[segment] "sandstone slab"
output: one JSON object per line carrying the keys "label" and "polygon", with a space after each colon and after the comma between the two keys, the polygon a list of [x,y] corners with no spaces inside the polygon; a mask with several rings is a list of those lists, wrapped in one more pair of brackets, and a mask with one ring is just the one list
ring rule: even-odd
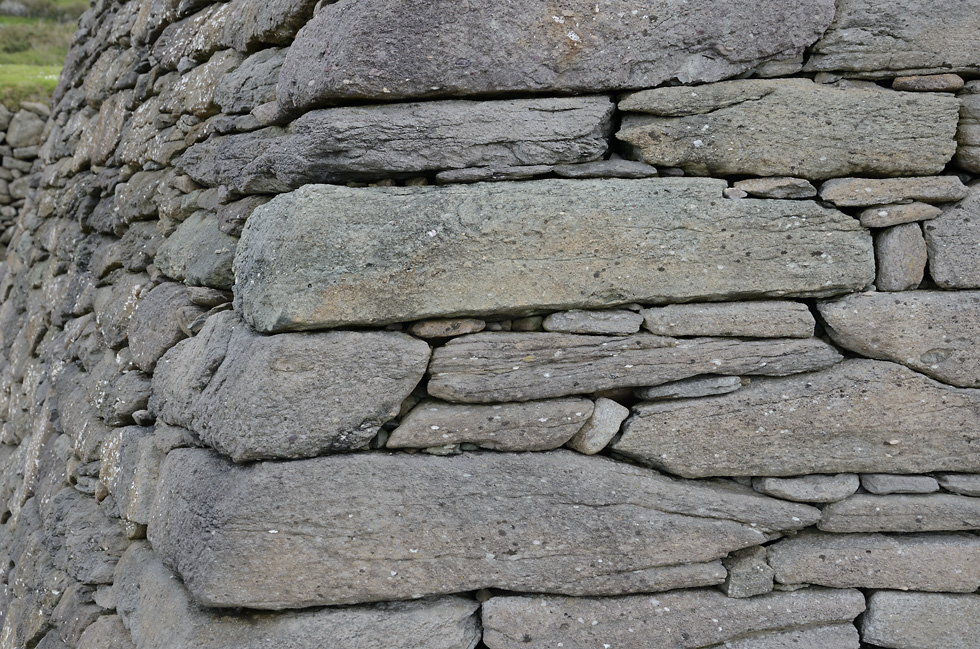
{"label": "sandstone slab", "polygon": [[980,413],[980,391],[951,388],[896,364],[869,360],[847,360],[827,370],[806,375],[756,380],[735,393],[702,399],[653,402],[637,406],[614,450],[644,463],[688,478],[714,476],[794,476],[812,473],[864,472],[923,473],[934,471],[980,472],[980,435],[975,424]]}
{"label": "sandstone slab", "polygon": [[557,165],[552,169],[556,175],[565,178],[641,178],[654,177],[658,175],[657,168],[638,161],[626,160],[614,156],[609,159],[570,165]]}
{"label": "sandstone slab", "polygon": [[456,338],[434,351],[430,367],[429,394],[448,401],[471,402],[524,401],[628,387],[653,386],[709,373],[778,376],[827,368],[842,358],[834,348],[817,339],[776,339],[757,341],[717,338],[676,339],[646,334],[616,337],[582,336],[569,334],[500,332],[479,334]]}
{"label": "sandstone slab", "polygon": [[973,649],[980,634],[980,596],[961,594],[915,593],[880,591],[872,594],[868,601],[868,610],[861,623],[861,634],[864,641],[882,647],[898,649]]}
{"label": "sandstone slab", "polygon": [[631,144],[637,157],[650,164],[678,167],[696,175],[796,176],[818,180],[858,174],[911,176],[940,173],[955,153],[959,102],[951,96],[908,94],[873,89],[833,87],[803,79],[739,80],[694,87],[675,86],[642,91],[626,97],[618,106],[627,113],[617,138]]}
{"label": "sandstone slab", "polygon": [[860,477],[862,486],[867,492],[878,495],[899,494],[914,494],[931,493],[939,491],[939,484],[935,477],[927,476],[907,476],[887,474],[864,474]]}
{"label": "sandstone slab", "polygon": [[551,314],[543,320],[543,328],[547,331],[580,334],[632,334],[638,332],[643,321],[643,316],[633,311],[625,310],[591,311],[576,310]]}
{"label": "sandstone slab", "polygon": [[917,201],[928,203],[939,203],[957,201],[967,196],[968,190],[957,176],[931,176],[926,177],[892,178],[881,179],[871,178],[835,178],[822,184],[820,190],[820,198],[842,207],[861,207],[883,205],[900,202]]}
{"label": "sandstone slab", "polygon": [[724,645],[724,649],[826,649],[830,648],[839,649],[857,649],[861,646],[859,632],[852,623],[832,624],[786,631],[776,631],[758,635],[739,640],[729,641]]}
{"label": "sandstone slab", "polygon": [[752,178],[734,182],[733,187],[740,189],[749,195],[761,198],[786,199],[803,199],[815,197],[817,192],[815,187],[808,181],[802,178],[784,177],[771,177],[769,178]]}
{"label": "sandstone slab", "polygon": [[688,304],[676,304],[642,310],[644,328],[653,333],[668,336],[728,336],[770,338],[790,337],[799,338],[808,338],[814,335],[815,321],[807,306],[801,303],[786,301],[756,301],[746,302]]}
{"label": "sandstone slab", "polygon": [[927,249],[921,228],[917,223],[908,223],[887,228],[875,235],[875,252],[877,267],[877,273],[875,285],[878,290],[892,292],[913,290],[923,281],[927,259]]}
{"label": "sandstone slab", "polygon": [[980,336],[980,291],[911,291],[898,293],[863,293],[817,304],[827,331],[838,345],[864,356],[897,362],[944,382],[963,387],[980,387],[980,355],[975,342]]}
{"label": "sandstone slab", "polygon": [[165,422],[193,430],[207,443],[239,461],[278,457],[293,458],[365,447],[383,423],[396,416],[402,401],[411,393],[424,374],[430,348],[421,341],[397,332],[340,332],[262,336],[253,332],[231,311],[211,316],[202,331],[195,337],[179,343],[158,362],[154,375],[151,407]]}
{"label": "sandstone slab", "polygon": [[603,450],[619,431],[622,423],[629,415],[629,409],[610,399],[600,398],[595,401],[593,414],[583,427],[569,440],[566,446],[586,455],[593,455]]}
{"label": "sandstone slab", "polygon": [[957,204],[947,207],[939,217],[925,224],[924,231],[928,251],[930,274],[938,286],[949,289],[961,289],[980,288],[980,256],[974,254],[980,244],[980,185],[974,185],[969,188],[968,196]]}
{"label": "sandstone slab", "polygon": [[705,375],[668,383],[656,386],[639,388],[633,391],[636,397],[643,400],[652,400],[686,398],[691,398],[730,393],[742,387],[742,379],[737,376],[723,376]]}
{"label": "sandstone slab", "polygon": [[277,95],[285,109],[298,112],[315,106],[382,98],[461,96],[520,92],[579,93],[655,86],[675,77],[684,83],[714,81],[739,74],[772,59],[792,58],[817,39],[833,18],[834,4],[827,0],[815,2],[778,2],[771,0],[674,2],[667,0],[589,2],[578,0],[563,3],[560,10],[545,0],[504,4],[482,1],[443,6],[420,2],[393,4],[378,0],[324,6],[298,35],[283,65]]}
{"label": "sandstone slab", "polygon": [[818,527],[823,531],[848,533],[859,532],[914,532],[937,531],[968,531],[980,528],[980,498],[948,494],[910,495],[894,495],[882,496],[857,494],[844,500],[833,503],[824,508]]}
{"label": "sandstone slab", "polygon": [[789,478],[765,477],[753,479],[752,484],[753,488],[762,493],[775,497],[798,502],[825,503],[841,500],[855,493],[860,486],[859,476],[852,474],[822,475],[815,474]]}
{"label": "sandstone slab", "polygon": [[859,216],[861,224],[866,227],[873,228],[887,227],[901,224],[934,219],[943,212],[940,208],[922,202],[914,202],[906,204],[883,205],[866,209],[861,212]]}
{"label": "sandstone slab", "polygon": [[784,584],[811,584],[839,588],[866,588],[950,592],[971,592],[980,587],[980,538],[966,534],[928,534],[906,535],[866,534],[829,534],[810,531],[780,541],[768,547],[770,565],[774,568],[776,580]]}
{"label": "sandstone slab", "polygon": [[491,587],[577,595],[643,592],[721,583],[725,575],[717,560],[733,550],[758,544],[784,530],[799,529],[812,524],[820,513],[816,508],[770,499],[734,485],[686,484],[608,459],[561,450],[542,453],[468,453],[451,457],[378,453],[316,458],[286,463],[264,462],[238,466],[205,449],[172,450],[163,468],[148,537],[165,562],[178,572],[197,601],[205,605],[275,609],[411,598]]}

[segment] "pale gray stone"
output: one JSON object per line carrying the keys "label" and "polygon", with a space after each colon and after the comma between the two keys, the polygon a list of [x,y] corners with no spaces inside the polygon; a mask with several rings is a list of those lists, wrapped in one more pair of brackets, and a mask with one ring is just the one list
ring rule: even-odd
{"label": "pale gray stone", "polygon": [[261,50],[245,59],[238,67],[224,74],[218,82],[214,92],[214,101],[224,114],[246,114],[258,106],[276,100],[275,87],[278,81],[279,71],[285,58],[286,50],[279,48],[269,48]]}
{"label": "pale gray stone", "polygon": [[715,81],[747,71],[768,60],[792,58],[817,39],[833,19],[834,4],[827,0],[806,3],[765,0],[746,2],[698,0],[682,6],[665,0],[613,1],[607,4],[576,0],[562,4],[562,10],[543,0],[504,5],[486,0],[442,6],[420,3],[406,4],[371,0],[322,6],[291,47],[282,70],[278,90],[279,101],[290,111],[304,111],[314,106],[363,100],[476,95],[521,92],[579,93],[655,86],[674,78],[685,83]]}
{"label": "pale gray stone", "polygon": [[980,288],[980,255],[975,254],[980,242],[980,185],[970,186],[968,198],[946,208],[941,216],[924,225],[924,229],[930,263],[929,264],[931,277],[939,287],[950,289]]}
{"label": "pale gray stone", "polygon": [[640,312],[644,317],[644,328],[653,333],[670,336],[728,336],[770,338],[788,337],[797,338],[808,338],[814,335],[815,321],[807,306],[801,303],[788,301],[758,301],[748,302],[685,304],[676,304],[660,307],[645,309]]}
{"label": "pale gray stone", "polygon": [[860,478],[862,487],[870,493],[879,495],[898,494],[921,494],[939,491],[939,484],[936,479],[930,476],[910,476],[887,474],[862,474]]}
{"label": "pale gray stone", "polygon": [[817,195],[817,190],[810,182],[802,178],[784,177],[772,177],[770,178],[752,178],[735,182],[733,186],[744,191],[749,195],[761,198],[786,199],[802,199],[811,198]]}
{"label": "pale gray stone", "polygon": [[827,331],[838,345],[864,356],[897,362],[944,382],[963,387],[980,387],[980,353],[975,342],[980,336],[980,291],[911,291],[900,293],[863,293],[817,304]]}
{"label": "pale gray stone", "polygon": [[930,176],[926,177],[892,178],[881,179],[869,178],[835,178],[822,184],[820,190],[820,198],[842,207],[861,207],[892,204],[897,202],[918,201],[929,203],[939,203],[957,201],[967,196],[968,191],[958,176]]}
{"label": "pale gray stone", "polygon": [[719,338],[675,339],[647,334],[613,337],[585,336],[569,334],[496,332],[460,337],[435,350],[430,365],[429,394],[448,401],[471,403],[477,402],[522,401],[594,392],[616,388],[652,386],[709,373],[778,376],[827,368],[841,360],[840,354],[831,346],[817,339],[777,339],[754,341]]}
{"label": "pale gray stone", "polygon": [[644,320],[641,314],[627,310],[587,311],[576,310],[551,314],[543,320],[543,330],[555,332],[578,334],[602,334],[621,335],[637,333]]}
{"label": "pale gray stone", "polygon": [[925,92],[956,92],[962,89],[965,83],[963,78],[958,74],[944,74],[897,77],[892,82],[892,89],[902,91]]}
{"label": "pale gray stone", "polygon": [[123,624],[118,615],[104,615],[91,624],[83,633],[80,638],[76,649],[137,649],[132,642],[130,634]]}
{"label": "pale gray stone", "polygon": [[703,648],[721,646],[759,633],[791,630],[854,620],[865,608],[864,597],[856,590],[809,589],[790,593],[774,593],[746,599],[730,598],[718,591],[704,590],[611,599],[572,598],[541,596],[494,597],[483,605],[484,642],[491,649],[552,649],[560,643],[566,649],[584,649],[604,646],[634,648]]}
{"label": "pale gray stone", "polygon": [[636,397],[643,400],[652,400],[686,398],[692,398],[722,394],[732,392],[742,387],[743,381],[739,376],[723,376],[705,375],[668,383],[656,386],[640,388],[633,391]]}
{"label": "pale gray stone", "polygon": [[468,319],[456,319],[426,320],[415,323],[409,328],[409,332],[414,335],[425,339],[436,338],[448,338],[456,336],[480,332],[486,328],[486,321],[470,318]]}
{"label": "pale gray stone", "polygon": [[895,76],[958,72],[968,72],[974,75],[980,71],[980,48],[974,36],[980,27],[980,15],[957,0],[940,0],[924,4],[914,0],[889,0],[882,2],[870,2],[866,0],[842,0],[837,3],[837,13],[831,26],[815,45],[804,69],[808,71],[841,71],[850,76],[887,79]]}
{"label": "pale gray stone", "polygon": [[837,88],[802,79],[740,80],[692,87],[676,86],[642,91],[626,97],[618,106],[628,112],[616,137],[632,146],[637,157],[650,164],[678,167],[696,175],[796,176],[818,180],[858,174],[885,175],[923,175],[940,173],[954,154],[959,103],[954,97],[943,95],[903,94],[879,89]]}
{"label": "pale gray stone", "polygon": [[593,413],[593,403],[586,399],[561,399],[561,400],[485,405],[455,405],[432,400],[421,401],[389,436],[387,448],[425,448],[450,444],[469,443],[484,448],[501,451],[539,451],[557,448],[566,442],[583,427]]}
{"label": "pale gray stone", "polygon": [[966,531],[980,528],[980,498],[948,494],[910,495],[892,495],[884,496],[857,494],[844,500],[828,505],[823,511],[823,515],[818,525],[819,529],[829,532],[910,532],[933,531]]}
{"label": "pale gray stone", "polygon": [[934,471],[980,472],[980,450],[973,441],[980,409],[980,391],[951,388],[894,363],[858,359],[846,361],[822,372],[776,379],[756,379],[735,393],[699,399],[653,402],[637,406],[614,450],[644,463],[689,478],[715,476],[793,476],[811,473],[864,472],[923,473]]}
{"label": "pale gray stone", "polygon": [[323,457],[285,463],[267,462],[236,465],[205,449],[178,449],[168,454],[147,536],[166,563],[174,567],[200,604],[275,609],[408,598],[489,588],[584,595],[606,595],[718,584],[725,578],[718,559],[733,550],[759,544],[783,531],[811,526],[820,513],[815,508],[771,499],[735,485],[685,483],[605,458],[561,450],[539,453],[467,453],[450,457],[378,453]]}
{"label": "pale gray stone", "polygon": [[980,496],[980,475],[974,474],[962,474],[946,473],[944,474],[937,474],[936,478],[940,486],[946,490],[958,494],[969,496]]}
{"label": "pale gray stone", "polygon": [[46,122],[33,112],[26,110],[20,110],[14,114],[6,130],[6,144],[14,148],[38,145]]}
{"label": "pale gray stone", "polygon": [[873,592],[868,601],[868,610],[861,623],[862,640],[877,646],[898,649],[975,649],[980,632],[980,596],[961,594],[913,593],[890,591]]}
{"label": "pale gray stone", "polygon": [[549,165],[528,165],[526,166],[493,166],[456,169],[439,172],[435,179],[437,184],[492,182],[523,180],[550,173],[554,168]]}
{"label": "pale gray stone", "polygon": [[859,476],[852,474],[823,475],[816,474],[796,477],[786,478],[768,477],[754,478],[752,482],[753,488],[762,493],[779,498],[800,502],[817,503],[826,503],[841,500],[855,493],[860,486]]}
{"label": "pale gray stone", "polygon": [[[636,180],[556,180],[433,187],[350,188],[333,186],[309,186],[276,198],[251,214],[236,255],[236,308],[260,331],[390,323],[432,317],[505,313],[516,316],[543,309],[598,308],[631,302],[660,303],[683,300],[775,296],[826,296],[867,287],[874,274],[869,234],[852,217],[803,201],[720,201],[724,180],[672,178]],[[693,252],[712,249],[710,257]]]}
{"label": "pale gray stone", "polygon": [[967,534],[927,534],[905,535],[867,534],[831,534],[809,531],[790,538],[784,539],[768,547],[769,562],[775,570],[776,580],[784,584],[811,584],[840,588],[871,588],[950,592],[971,592],[980,587],[980,538]]}
{"label": "pale gray stone", "polygon": [[927,250],[921,227],[916,223],[909,223],[888,228],[875,235],[875,253],[877,266],[876,287],[879,291],[897,292],[915,289],[921,283],[924,276],[927,259]]}
{"label": "pale gray stone", "polygon": [[728,573],[721,590],[729,597],[740,598],[756,596],[772,592],[773,588],[774,571],[767,561],[767,551],[765,547],[756,546],[737,551],[722,561]]}
{"label": "pale gray stone", "polygon": [[960,121],[957,135],[958,149],[955,159],[957,164],[966,171],[975,173],[980,172],[980,91],[980,83],[972,81],[966,84],[965,91],[958,96],[961,105],[960,110]]}
{"label": "pale gray stone", "polygon": [[552,169],[556,175],[566,178],[641,178],[656,177],[658,173],[655,167],[638,161],[626,160],[614,156],[607,160],[602,160],[571,165],[557,165]]}
{"label": "pale gray stone", "polygon": [[582,428],[567,442],[566,446],[586,455],[593,455],[603,450],[619,431],[622,423],[629,415],[629,409],[610,399],[600,397],[595,402],[592,415]]}
{"label": "pale gray stone", "polygon": [[219,230],[217,219],[211,213],[202,210],[194,213],[177,227],[158,249],[154,262],[160,271],[172,278],[191,285],[206,286],[225,289],[231,289],[234,283],[234,275],[232,269],[237,243],[236,239]]}
{"label": "pale gray stone", "polygon": [[771,632],[739,640],[727,641],[723,649],[860,649],[860,637],[858,631],[853,624],[843,624],[823,625],[819,626],[792,630]]}
{"label": "pale gray stone", "polygon": [[177,344],[157,364],[153,379],[152,410],[167,423],[182,426],[199,434],[204,441],[239,461],[276,457],[291,458],[351,450],[366,446],[382,424],[396,416],[401,403],[421,380],[430,354],[427,344],[404,334],[393,332],[337,332],[261,336],[250,330],[232,311],[211,316],[199,335]]}
{"label": "pale gray stone", "polygon": [[920,202],[914,202],[906,204],[894,204],[868,208],[862,211],[859,216],[860,221],[863,226],[871,228],[878,228],[934,219],[942,213],[942,209],[935,206]]}

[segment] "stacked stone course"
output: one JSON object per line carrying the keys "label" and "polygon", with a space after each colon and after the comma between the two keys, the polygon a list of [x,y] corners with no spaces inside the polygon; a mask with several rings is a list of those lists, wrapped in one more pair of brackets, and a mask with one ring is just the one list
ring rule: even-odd
{"label": "stacked stone course", "polygon": [[52,104],[0,112],[0,209],[6,252],[0,282],[0,649],[422,648],[977,649],[980,635],[980,192],[980,1],[666,0],[265,1],[96,0],[82,19]]}

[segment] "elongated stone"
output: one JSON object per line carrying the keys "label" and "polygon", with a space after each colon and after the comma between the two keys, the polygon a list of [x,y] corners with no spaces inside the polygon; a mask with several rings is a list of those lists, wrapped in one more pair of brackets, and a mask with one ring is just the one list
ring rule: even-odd
{"label": "elongated stone", "polygon": [[800,178],[786,177],[771,177],[769,178],[752,178],[734,182],[733,187],[744,191],[749,195],[762,198],[789,199],[804,199],[814,197],[817,193],[816,189],[809,181]]}
{"label": "elongated stone", "polygon": [[818,526],[823,531],[848,533],[857,532],[902,532],[975,530],[980,528],[980,498],[948,494],[912,495],[894,495],[882,496],[857,494],[844,500],[827,505]]}
{"label": "elongated stone", "polygon": [[861,632],[863,640],[876,646],[899,649],[974,649],[980,632],[980,596],[963,594],[915,593],[882,591],[872,593],[868,601],[868,610],[861,623]]}
{"label": "elongated stone", "polygon": [[907,204],[884,205],[863,210],[860,214],[860,221],[863,226],[871,228],[887,227],[907,223],[934,219],[942,213],[942,209],[926,203],[915,202]]}
{"label": "elongated stone", "polygon": [[967,196],[968,190],[957,176],[931,176],[912,178],[836,178],[823,183],[820,189],[820,198],[843,207],[861,207],[881,205],[907,201],[919,201],[927,203],[939,203],[957,201]]}
{"label": "elongated stone", "polygon": [[717,560],[732,550],[759,544],[779,533],[811,525],[819,516],[819,509],[771,499],[734,485],[687,484],[605,458],[561,450],[542,453],[470,453],[454,456],[359,454],[278,463],[270,462],[236,465],[205,449],[176,449],[165,462],[148,533],[154,549],[184,580],[197,602],[210,606],[276,609],[413,598],[489,587],[576,595],[642,592],[720,583],[725,575]]}
{"label": "elongated stone", "polygon": [[741,388],[743,384],[741,378],[737,376],[722,376],[709,375],[700,376],[650,387],[639,388],[633,391],[636,397],[643,400],[652,400],[686,398],[690,398],[729,393]]}
{"label": "elongated stone", "polygon": [[605,398],[598,398],[595,403],[592,416],[586,423],[567,443],[568,447],[587,455],[593,455],[603,450],[619,431],[622,423],[629,415],[629,409],[612,400]]}
{"label": "elongated stone", "polygon": [[941,487],[946,490],[955,493],[970,496],[980,496],[980,475],[972,474],[960,474],[951,473],[937,475],[937,480]]}
{"label": "elongated stone", "polygon": [[440,5],[419,1],[392,3],[379,0],[324,5],[300,33],[286,56],[277,92],[281,105],[296,112],[316,106],[363,100],[476,95],[521,92],[577,93],[656,86],[674,77],[685,83],[719,80],[753,68],[771,59],[792,58],[818,38],[834,17],[832,0],[802,1],[752,0],[748,2],[697,0],[681,3],[669,0],[603,1],[570,0],[558,6],[545,0],[500,3],[481,0]]}
{"label": "elongated stone", "polygon": [[627,310],[593,311],[578,311],[561,312],[549,315],[543,322],[543,328],[547,331],[581,334],[630,334],[638,332],[643,321],[643,316],[638,313]]}
{"label": "elongated stone", "polygon": [[834,590],[814,588],[795,592],[775,593],[744,599],[726,597],[722,592],[706,590],[659,594],[654,596],[601,599],[534,596],[494,597],[483,605],[484,642],[491,649],[551,649],[560,643],[566,649],[583,649],[607,645],[631,649],[696,649],[720,646],[753,634],[787,630],[851,621],[865,609],[864,597],[856,590]]}
{"label": "elongated stone", "polygon": [[924,225],[924,233],[928,250],[930,274],[939,287],[949,289],[961,289],[980,288],[980,255],[974,254],[980,245],[980,185],[974,185],[969,190],[968,196],[957,204],[947,207],[939,217]]}
{"label": "elongated stone", "polygon": [[775,579],[784,584],[813,584],[838,588],[871,588],[950,592],[971,592],[980,587],[980,538],[966,534],[929,534],[907,535],[865,534],[830,534],[818,532],[805,532],[791,538],[784,539],[768,547],[769,563],[775,570]]}
{"label": "elongated stone", "polygon": [[807,306],[801,303],[786,301],[757,301],[751,302],[684,304],[671,305],[643,310],[644,328],[656,334],[671,336],[727,336],[773,338],[785,337],[808,338],[814,335],[815,321]]}
{"label": "elongated stone", "polygon": [[931,493],[939,491],[939,484],[935,477],[927,476],[909,476],[886,474],[865,474],[860,477],[862,487],[868,492],[879,495],[898,494],[912,494]]}
{"label": "elongated stone", "polygon": [[725,643],[724,649],[857,649],[861,646],[859,632],[852,623],[827,625],[783,631],[775,631]]}
{"label": "elongated stone", "polygon": [[830,369],[806,375],[774,379],[756,379],[735,393],[695,400],[662,401],[637,406],[614,450],[647,464],[688,478],[714,476],[790,476],[813,473],[864,472],[921,473],[936,471],[980,472],[980,434],[975,423],[980,415],[980,391],[948,387],[897,364],[868,360],[847,360]]}
{"label": "elongated stone", "polygon": [[779,498],[800,502],[820,503],[833,502],[843,499],[855,493],[860,486],[859,476],[852,474],[822,475],[817,474],[788,478],[764,477],[753,479],[752,484],[753,488],[762,493]]}
{"label": "elongated stone", "polygon": [[707,179],[549,180],[436,187],[355,188],[309,185],[258,208],[248,220],[236,254],[236,308],[259,331],[379,324],[424,318],[602,307],[633,302],[658,303],[704,299],[774,296],[826,296],[857,290],[871,283],[874,274],[870,235],[851,217],[808,201],[721,200],[725,182]]}
{"label": "elongated stone", "polygon": [[653,386],[707,373],[778,376],[827,368],[840,360],[841,356],[833,347],[817,339],[778,339],[755,341],[714,338],[676,339],[646,334],[615,337],[584,336],[549,333],[483,333],[454,339],[433,353],[428,390],[431,395],[450,401],[469,402],[523,401],[627,387]]}
{"label": "elongated stone", "polygon": [[642,91],[629,96],[618,104],[621,110],[647,115],[626,114],[617,137],[633,146],[638,157],[649,164],[678,167],[696,175],[719,175],[794,176],[819,180],[857,174],[884,175],[922,175],[939,173],[955,153],[959,102],[951,96],[928,95],[859,88],[837,88],[803,79],[737,80],[691,88],[679,86]]}

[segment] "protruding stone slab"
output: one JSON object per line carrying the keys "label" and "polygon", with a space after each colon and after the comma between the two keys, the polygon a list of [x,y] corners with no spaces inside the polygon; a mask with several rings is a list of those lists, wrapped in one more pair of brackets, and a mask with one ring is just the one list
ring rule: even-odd
{"label": "protruding stone slab", "polygon": [[737,376],[727,376],[705,375],[668,383],[656,386],[639,388],[633,391],[636,397],[643,400],[654,400],[684,398],[692,398],[729,393],[741,388],[743,384],[742,379]]}
{"label": "protruding stone slab", "polygon": [[468,453],[451,457],[378,453],[323,457],[286,463],[266,462],[236,465],[205,449],[176,449],[165,462],[148,535],[155,549],[180,575],[198,602],[212,606],[275,609],[402,599],[494,587],[509,590],[587,595],[643,592],[721,583],[725,573],[716,561],[730,551],[762,543],[777,531],[799,529],[815,523],[819,509],[775,500],[732,485],[687,484],[608,459],[561,450],[542,453]]}
{"label": "protruding stone slab", "polygon": [[405,334],[393,332],[336,332],[263,336],[252,331],[231,311],[212,316],[198,335],[175,346],[157,364],[153,379],[151,407],[164,422],[193,430],[205,442],[238,461],[266,458],[294,458],[355,449],[367,445],[382,424],[396,416],[401,404],[422,378],[429,356],[429,345]]}
{"label": "protruding stone slab", "polygon": [[927,203],[940,203],[957,201],[967,196],[968,191],[958,176],[932,176],[913,178],[836,178],[823,183],[820,189],[820,198],[842,207],[862,207],[888,204],[907,201],[919,201]]}
{"label": "protruding stone slab", "polygon": [[689,478],[716,476],[792,476],[811,473],[863,472],[918,473],[937,471],[980,472],[980,431],[975,424],[980,416],[980,391],[951,388],[894,363],[867,360],[847,360],[828,370],[807,375],[773,379],[757,379],[733,394],[698,399],[655,402],[637,406],[614,450],[652,466]]}
{"label": "protruding stone slab", "polygon": [[942,488],[953,493],[970,496],[980,496],[980,475],[974,474],[959,474],[950,473],[946,474],[938,474],[936,478]]}
{"label": "protruding stone slab", "polygon": [[592,416],[580,430],[568,441],[567,446],[581,453],[588,455],[593,455],[603,450],[619,431],[622,423],[629,415],[629,409],[610,399],[600,398],[596,400]]}
{"label": "protruding stone slab", "polygon": [[817,304],[827,331],[838,345],[864,356],[897,362],[944,382],[963,387],[980,387],[980,350],[977,345],[980,334],[980,291],[912,291],[897,293],[863,293]]}
{"label": "protruding stone slab", "polygon": [[877,266],[876,287],[879,291],[906,291],[914,289],[922,282],[927,261],[927,249],[920,225],[914,223],[892,226],[875,235],[875,253]]}
{"label": "protruding stone slab", "polygon": [[898,649],[975,649],[980,632],[980,596],[960,594],[914,593],[883,591],[874,593],[868,599],[868,611],[862,620],[861,629],[862,640],[877,646]]}
{"label": "protruding stone slab", "polygon": [[812,2],[761,0],[746,2],[698,0],[681,5],[664,0],[595,2],[575,0],[557,6],[545,0],[532,0],[512,5],[482,0],[444,5],[371,0],[323,6],[298,35],[283,66],[278,89],[279,102],[288,110],[301,111],[315,106],[365,100],[539,92],[562,94],[652,87],[674,78],[686,83],[715,81],[750,70],[768,60],[791,58],[817,39],[833,19],[834,5],[830,0]]}
{"label": "protruding stone slab", "polygon": [[784,177],[770,177],[768,178],[752,178],[735,182],[732,186],[745,192],[749,195],[761,198],[784,199],[804,199],[813,197],[817,195],[817,190],[810,182],[802,178]]}
{"label": "protruding stone slab", "polygon": [[815,321],[807,306],[801,303],[786,301],[758,301],[750,302],[678,304],[641,310],[644,320],[644,328],[653,333],[668,336],[728,336],[770,338],[788,337],[808,338],[814,335]]}
{"label": "protruding stone slab", "polygon": [[824,531],[845,533],[862,532],[968,531],[980,528],[980,499],[950,494],[908,495],[894,495],[882,496],[857,494],[842,501],[830,504],[825,508],[818,528]]}
{"label": "protruding stone slab", "polygon": [[961,289],[980,288],[980,255],[975,254],[980,245],[980,185],[972,185],[966,199],[945,209],[941,216],[925,225],[924,232],[928,251],[930,274],[938,286],[949,289]]}
{"label": "protruding stone slab", "polygon": [[908,476],[888,474],[863,474],[860,479],[862,487],[870,493],[879,495],[900,494],[921,494],[939,491],[939,485],[935,477],[927,476]]}
{"label": "protruding stone slab", "polygon": [[833,347],[817,339],[778,339],[755,341],[716,338],[676,339],[646,334],[615,337],[584,336],[550,333],[507,333],[480,333],[458,338],[434,351],[430,367],[429,394],[448,401],[470,403],[529,400],[588,393],[616,388],[658,385],[708,373],[778,376],[827,368],[840,360],[841,356]]}
{"label": "protruding stone slab", "polygon": [[502,451],[541,451],[560,447],[581,429],[593,414],[593,402],[586,399],[561,399],[556,400],[486,405],[459,405],[430,400],[421,401],[391,434],[387,443],[387,448],[426,448],[451,444],[470,443],[488,449]]}
{"label": "protruding stone slab", "polygon": [[861,212],[859,216],[861,224],[866,227],[875,228],[888,227],[901,224],[934,219],[943,212],[940,208],[921,202],[914,202],[906,204],[883,205],[866,209]]}
{"label": "protruding stone slab", "polygon": [[[483,605],[484,642],[491,649],[552,649],[560,643],[566,649],[583,649],[603,646],[633,648],[643,647],[660,649],[716,647],[758,633],[790,630],[851,621],[865,609],[864,598],[859,591],[849,590],[835,591],[817,588],[794,592],[769,594],[746,599],[729,598],[717,591],[705,590],[612,599],[596,599],[535,596],[494,597]],[[854,645],[842,645],[849,649],[858,647]]]}
{"label": "protruding stone slab", "polygon": [[725,298],[776,296],[827,296],[857,290],[871,283],[874,274],[870,236],[853,218],[809,201],[721,200],[724,181],[705,179],[555,180],[432,187],[351,188],[334,186],[307,186],[256,209],[244,229],[236,258],[236,308],[260,331],[380,324],[425,318],[603,307],[633,302],[656,303]]}
{"label": "protruding stone slab", "polygon": [[791,478],[764,477],[753,479],[752,485],[754,489],[762,493],[779,498],[798,502],[819,503],[826,503],[839,501],[855,493],[860,486],[859,476],[852,474],[822,475],[815,474]]}
{"label": "protruding stone slab", "polygon": [[642,91],[626,97],[619,105],[621,110],[647,115],[626,114],[617,137],[635,147],[635,156],[650,164],[678,167],[696,175],[796,176],[818,180],[858,174],[911,176],[940,173],[955,153],[959,102],[951,96],[896,93],[879,89],[837,88],[803,79],[729,81],[696,87],[676,86]]}
{"label": "protruding stone slab", "polygon": [[551,314],[543,320],[543,328],[547,331],[580,334],[597,334],[626,335],[635,333],[639,331],[644,319],[642,315],[633,311],[623,310],[591,311],[576,310]]}
{"label": "protruding stone slab", "polygon": [[811,584],[840,588],[874,588],[947,592],[971,592],[980,587],[980,538],[966,534],[920,534],[916,535],[850,534],[839,535],[816,532],[805,532],[769,546],[769,562],[776,572],[776,580],[784,584]]}

